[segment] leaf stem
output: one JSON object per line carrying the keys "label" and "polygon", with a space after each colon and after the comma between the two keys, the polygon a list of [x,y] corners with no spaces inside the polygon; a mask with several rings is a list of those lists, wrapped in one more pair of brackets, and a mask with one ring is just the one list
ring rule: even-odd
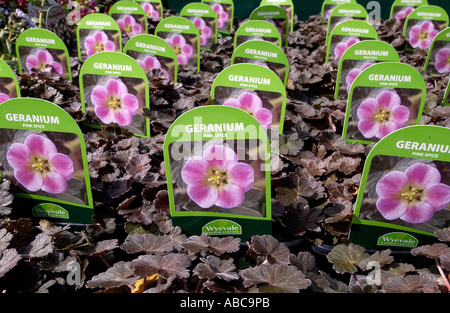
{"label": "leaf stem", "polygon": [[447,292],[450,291],[450,285],[449,281],[448,281],[446,276],[442,269],[442,267],[440,266],[438,258],[435,258],[436,265],[443,279],[447,289]]}
{"label": "leaf stem", "polygon": [[353,273],[352,275],[354,279],[356,284],[361,287],[361,285],[358,279],[357,278],[356,273]]}
{"label": "leaf stem", "polygon": [[204,281],[204,279],[202,278],[200,278],[196,287],[195,293],[199,293]]}

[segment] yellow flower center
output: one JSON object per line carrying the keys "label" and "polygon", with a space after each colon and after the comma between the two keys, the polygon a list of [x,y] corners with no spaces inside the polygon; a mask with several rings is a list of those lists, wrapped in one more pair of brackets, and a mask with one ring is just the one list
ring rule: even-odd
{"label": "yellow flower center", "polygon": [[390,111],[385,109],[379,109],[376,113],[374,117],[377,122],[381,123],[381,124],[389,121],[390,117]]}
{"label": "yellow flower center", "polygon": [[182,48],[180,46],[174,45],[173,49],[176,55],[178,56],[182,54]]}
{"label": "yellow flower center", "polygon": [[121,99],[115,96],[111,95],[110,95],[107,101],[107,106],[112,109],[115,110],[119,110],[121,107]]}
{"label": "yellow flower center", "polygon": [[40,62],[39,65],[40,70],[45,70],[47,66],[47,64],[43,62]]}
{"label": "yellow flower center", "polygon": [[100,52],[104,51],[104,44],[100,42],[96,42],[94,48],[94,49],[96,52]]}
{"label": "yellow flower center", "polygon": [[402,194],[401,192],[401,197],[404,201],[405,200],[410,203],[420,202],[423,194],[423,190],[420,189],[412,186],[409,186]]}
{"label": "yellow flower center", "polygon": [[427,31],[421,31],[418,36],[418,37],[420,40],[424,40],[428,38],[429,34]]}
{"label": "yellow flower center", "polygon": [[217,170],[212,170],[211,175],[208,179],[208,182],[218,187],[225,186],[223,185],[227,184],[227,179],[226,172],[224,172]]}
{"label": "yellow flower center", "polygon": [[48,160],[38,157],[34,157],[34,161],[31,165],[32,169],[41,173],[45,173],[50,171]]}
{"label": "yellow flower center", "polygon": [[446,59],[446,63],[449,64],[450,64],[450,54]]}
{"label": "yellow flower center", "polygon": [[128,24],[124,26],[124,31],[128,34],[132,33],[133,31],[133,27],[130,25]]}

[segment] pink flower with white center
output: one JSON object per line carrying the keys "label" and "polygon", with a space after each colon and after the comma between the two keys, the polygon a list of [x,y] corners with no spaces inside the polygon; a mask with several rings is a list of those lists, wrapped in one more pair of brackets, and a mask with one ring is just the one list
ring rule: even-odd
{"label": "pink flower with white center", "polygon": [[385,175],[376,185],[376,191],[379,197],[376,203],[376,207],[385,219],[390,220],[400,219],[409,223],[423,223],[428,221],[433,217],[434,213],[447,207],[450,202],[450,186],[440,183],[441,179],[441,174],[437,169],[429,165],[420,163],[416,163],[407,168],[405,172],[399,171],[392,171]]}
{"label": "pink flower with white center", "polygon": [[9,148],[6,157],[9,164],[14,170],[14,176],[23,187],[32,192],[40,190],[53,194],[58,194],[64,192],[67,188],[67,181],[73,177],[74,173],[74,169],[73,162],[69,156],[58,152],[54,143],[49,139],[40,135],[31,134],[26,138],[24,143],[13,143]]}
{"label": "pink flower with white center", "polygon": [[148,72],[154,69],[159,69],[165,74],[168,79],[169,77],[169,73],[161,67],[161,64],[157,58],[153,56],[144,56],[146,57],[142,60],[137,60],[138,64],[143,68],[145,72]]}
{"label": "pink flower with white center", "polygon": [[239,99],[231,98],[227,99],[223,104],[223,105],[235,107],[243,110],[250,114],[262,125],[264,129],[268,129],[272,123],[273,116],[270,110],[263,108],[263,104],[261,99],[256,95],[252,93],[248,92],[244,92],[237,98]]}
{"label": "pink flower with white center", "polygon": [[199,32],[200,38],[200,45],[205,45],[212,34],[212,31],[210,27],[206,25],[206,22],[201,18],[194,18],[193,20],[193,24],[195,25]]}
{"label": "pink flower with white center", "polygon": [[129,93],[126,85],[118,79],[109,79],[104,86],[99,85],[94,88],[90,96],[91,101],[94,105],[94,111],[98,118],[105,124],[116,123],[120,126],[127,126],[131,124],[133,119],[133,116],[137,114],[139,107],[139,102],[136,96]]}
{"label": "pink flower with white center", "polygon": [[209,208],[215,205],[222,208],[229,209],[236,207],[242,204],[245,198],[245,193],[253,187],[254,181],[254,170],[248,163],[238,162],[237,154],[231,148],[220,145],[210,145],[204,152],[202,156],[194,156],[189,158],[185,163],[181,171],[182,180],[187,184],[187,194],[197,205],[203,208]]}
{"label": "pink flower with white center", "polygon": [[138,23],[136,22],[135,18],[131,15],[127,14],[117,21],[118,26],[119,25],[120,29],[126,33],[129,38],[133,37],[134,35],[141,34],[143,30],[142,31],[142,26]]}
{"label": "pink flower with white center", "polygon": [[357,38],[351,37],[353,38],[349,38],[347,41],[338,43],[334,49],[334,51],[335,59],[338,60],[342,57],[343,53],[352,45],[360,41],[358,38]]}
{"label": "pink flower with white center", "polygon": [[0,92],[0,104],[10,99],[10,98],[7,94]]}
{"label": "pink flower with white center", "polygon": [[105,32],[101,31],[96,31],[91,35],[87,36],[84,42],[84,46],[86,50],[87,56],[90,56],[96,53],[106,51],[115,51],[115,45],[113,41],[109,40],[109,39]]}
{"label": "pink flower with white center", "polygon": [[434,38],[438,34],[438,30],[435,29],[434,24],[430,21],[425,21],[419,25],[415,25],[410,29],[409,34],[409,42],[413,48],[422,48],[424,49],[429,48]]}
{"label": "pink flower with white center", "polygon": [[380,139],[392,132],[407,125],[410,115],[410,111],[408,107],[401,105],[401,98],[394,92],[384,90],[375,98],[366,98],[357,109],[357,116],[359,120],[358,125],[358,129],[365,138],[371,138],[376,137]]}
{"label": "pink flower with white center", "polygon": [[31,73],[36,70],[41,71],[45,71],[49,66],[55,72],[61,76],[63,75],[63,69],[62,65],[57,62],[55,62],[53,57],[47,50],[43,49],[39,49],[36,54],[32,54],[27,57],[25,62],[26,66]]}
{"label": "pink flower with white center", "polygon": [[187,44],[185,39],[182,35],[176,34],[171,37],[172,38],[165,39],[166,43],[167,41],[174,51],[177,57],[177,60],[178,64],[184,65],[188,64],[190,58],[192,57],[193,53],[193,47],[188,44]]}
{"label": "pink flower with white center", "polygon": [[442,48],[436,53],[435,58],[436,64],[435,62],[435,67],[438,72],[442,74],[450,72],[450,48]]}
{"label": "pink flower with white center", "polygon": [[145,12],[147,17],[152,19],[153,20],[158,20],[160,16],[160,13],[153,7],[151,3],[147,2],[143,3],[141,3],[141,5]]}
{"label": "pink flower with white center", "polygon": [[222,28],[227,21],[228,19],[228,13],[224,11],[224,9],[222,5],[218,4],[214,4],[211,6],[217,17],[217,28]]}
{"label": "pink flower with white center", "polygon": [[405,7],[405,8],[397,13],[395,17],[396,20],[403,20],[407,18],[410,13],[414,10],[414,7]]}
{"label": "pink flower with white center", "polygon": [[351,70],[349,72],[346,77],[347,88],[347,92],[349,92],[352,84],[353,82],[356,78],[361,72],[375,63],[371,62],[366,62],[360,67],[362,68],[354,68]]}

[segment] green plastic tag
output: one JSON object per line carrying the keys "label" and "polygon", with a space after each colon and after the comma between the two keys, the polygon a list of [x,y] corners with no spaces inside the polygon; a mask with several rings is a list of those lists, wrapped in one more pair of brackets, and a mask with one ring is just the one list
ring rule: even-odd
{"label": "green plastic tag", "polygon": [[274,5],[279,6],[286,12],[288,19],[288,31],[293,32],[294,12],[294,5],[292,0],[262,0],[260,4],[260,6],[267,5]]}
{"label": "green plastic tag", "polygon": [[217,20],[217,31],[226,34],[230,34],[232,33],[234,6],[233,0],[203,0],[200,2],[206,4],[211,7],[216,14]]}
{"label": "green plastic tag", "polygon": [[93,204],[85,146],[83,135],[77,124],[69,114],[59,107],[45,100],[30,98],[15,98],[3,102],[0,106],[0,140],[1,176],[11,181],[11,190],[15,198],[11,217],[43,217],[53,219],[58,222],[77,224],[92,224]]}
{"label": "green plastic tag", "polygon": [[55,33],[59,37],[63,40],[69,51],[75,48],[76,42],[76,38],[75,29],[73,25],[69,25],[67,18],[69,17],[67,11],[58,5],[53,5],[47,10],[46,17],[45,28]]}
{"label": "green plastic tag", "polygon": [[161,0],[133,0],[137,3],[143,8],[148,20],[154,21],[160,21],[163,17],[163,6]]}
{"label": "green plastic tag", "polygon": [[436,35],[431,44],[424,67],[424,72],[428,74],[444,75],[450,73],[450,65],[449,61],[450,55],[450,27],[447,27]]}
{"label": "green plastic tag", "polygon": [[9,66],[6,62],[0,59],[0,104],[10,99],[20,97],[20,89],[17,78],[13,70]]}
{"label": "green plastic tag", "polygon": [[450,148],[448,140],[450,133],[450,129],[437,126],[421,125],[407,127],[394,131],[382,139],[373,147],[368,156],[365,163],[354,211],[350,234],[350,239],[353,243],[361,245],[368,249],[374,249],[409,250],[415,247],[434,243],[438,241],[434,234],[435,231],[445,228],[450,217],[450,177],[446,174],[450,169]]}
{"label": "green plastic tag", "polygon": [[211,51],[212,45],[217,44],[217,17],[215,11],[209,6],[205,4],[201,3],[190,3],[183,7],[179,15],[188,19],[195,25],[199,32],[199,36],[200,46],[206,50]]}
{"label": "green plastic tag", "polygon": [[234,38],[234,47],[235,49],[244,42],[251,40],[263,40],[271,42],[281,47],[282,47],[282,42],[280,33],[274,25],[267,21],[263,20],[249,20],[241,25],[236,31]]}
{"label": "green plastic tag", "polygon": [[446,106],[450,105],[450,101],[449,97],[450,91],[450,87],[449,87],[450,85],[448,85],[446,89],[444,97],[442,101],[442,105]]}
{"label": "green plastic tag", "polygon": [[416,8],[423,5],[428,5],[428,1],[426,0],[395,0],[391,7],[391,9],[389,19],[395,18],[397,20],[405,20],[408,15]]}
{"label": "green plastic tag", "polygon": [[249,20],[264,20],[274,25],[280,34],[282,41],[281,46],[287,46],[288,41],[287,39],[289,31],[289,22],[288,17],[285,11],[281,7],[274,5],[264,5],[255,9],[250,15]]}
{"label": "green plastic tag", "polygon": [[121,0],[115,3],[114,3],[109,12],[109,15],[116,21],[120,28],[124,43],[130,38],[136,35],[141,34],[146,34],[148,31],[148,24],[146,12],[144,10],[141,5],[133,1]]}
{"label": "green plastic tag", "polygon": [[324,0],[322,4],[320,16],[328,19],[331,13],[335,7],[341,4],[354,3],[356,3],[356,0]]}

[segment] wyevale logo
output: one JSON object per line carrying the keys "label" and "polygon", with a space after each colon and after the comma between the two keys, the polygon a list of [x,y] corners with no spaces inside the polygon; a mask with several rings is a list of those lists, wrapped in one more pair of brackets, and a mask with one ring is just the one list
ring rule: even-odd
{"label": "wyevale logo", "polygon": [[413,248],[417,247],[418,243],[418,241],[416,238],[409,234],[400,232],[393,232],[391,233],[385,234],[379,237],[378,240],[377,245],[380,246],[389,246],[398,247]]}
{"label": "wyevale logo", "polygon": [[242,227],[238,224],[230,220],[225,220],[221,219],[219,220],[215,220],[210,222],[203,226],[202,231],[204,233],[208,235],[238,235],[242,234]]}

